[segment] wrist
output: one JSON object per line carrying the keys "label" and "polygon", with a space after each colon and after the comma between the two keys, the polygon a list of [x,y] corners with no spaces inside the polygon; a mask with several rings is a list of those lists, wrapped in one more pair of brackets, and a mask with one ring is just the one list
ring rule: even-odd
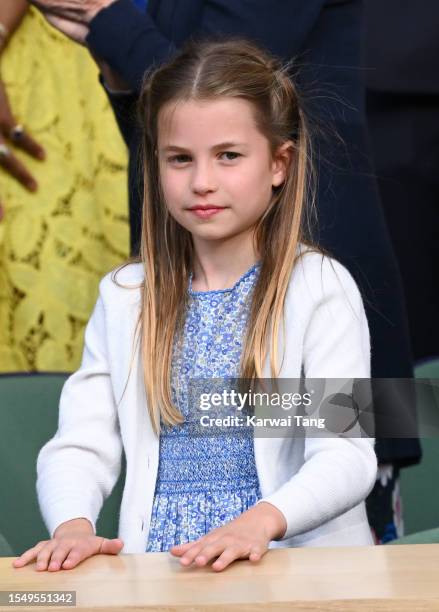
{"label": "wrist", "polygon": [[91,523],[88,519],[82,518],[76,518],[78,519],[73,519],[60,524],[53,533],[53,537],[57,537],[75,534],[94,535],[94,531],[93,527]]}
{"label": "wrist", "polygon": [[270,540],[278,540],[282,538],[286,531],[287,525],[285,517],[281,511],[269,502],[261,501],[254,508],[259,512],[266,531],[267,538]]}

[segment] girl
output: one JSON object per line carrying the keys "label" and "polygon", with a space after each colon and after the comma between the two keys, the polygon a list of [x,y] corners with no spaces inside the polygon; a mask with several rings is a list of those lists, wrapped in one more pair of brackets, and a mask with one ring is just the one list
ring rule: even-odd
{"label": "girl", "polygon": [[[141,261],[126,266],[101,281],[99,298],[87,328],[82,366],[67,382],[61,396],[58,434],[42,448],[37,463],[39,503],[52,540],[39,543],[13,562],[18,568],[35,559],[39,570],[71,569],[91,554],[169,550],[183,565],[212,563],[213,570],[222,570],[238,557],[258,561],[270,546],[372,544],[363,501],[375,482],[376,464],[372,439],[324,437],[300,438],[191,436],[190,424],[199,416],[188,391],[189,378],[241,377],[245,379],[315,377],[368,378],[370,357],[368,328],[361,299],[353,279],[341,265],[316,251],[306,239],[305,223],[310,171],[308,133],[300,100],[286,70],[251,43],[236,41],[192,43],[170,63],[155,70],[144,85],[140,106],[144,125],[145,186]],[[120,472],[122,450],[126,453],[127,472],[120,514],[119,539],[107,540],[96,535],[95,524],[104,499],[110,494]]]}

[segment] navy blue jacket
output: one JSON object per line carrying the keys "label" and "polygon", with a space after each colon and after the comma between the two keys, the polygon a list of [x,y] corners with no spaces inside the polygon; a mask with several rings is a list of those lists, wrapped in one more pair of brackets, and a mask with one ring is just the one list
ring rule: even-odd
{"label": "navy blue jacket", "polygon": [[[363,74],[361,67],[362,4],[359,0],[150,0],[145,14],[129,0],[118,0],[92,19],[87,42],[92,51],[118,72],[135,92],[132,96],[110,96],[120,128],[130,149],[130,220],[132,232],[132,247],[135,251],[140,231],[141,189],[139,185],[138,160],[139,131],[135,123],[135,102],[145,71],[155,64],[167,59],[187,38],[210,34],[239,35],[251,39],[285,60],[297,57],[299,80],[316,133],[315,144],[319,178],[318,205],[319,223],[318,241],[350,270],[363,292],[372,340],[372,376],[377,377],[412,377],[412,366],[405,309],[399,273],[382,212],[369,154],[365,119]],[[377,453],[381,461],[396,461],[402,465],[416,461],[420,453],[418,441],[378,440]]]}
{"label": "navy blue jacket", "polygon": [[435,0],[424,0],[418,5],[413,2],[401,2],[401,0],[365,0],[365,29],[369,34],[366,45],[367,71],[367,89],[378,92],[394,92],[400,94],[439,94],[438,58],[439,54],[439,3]]}

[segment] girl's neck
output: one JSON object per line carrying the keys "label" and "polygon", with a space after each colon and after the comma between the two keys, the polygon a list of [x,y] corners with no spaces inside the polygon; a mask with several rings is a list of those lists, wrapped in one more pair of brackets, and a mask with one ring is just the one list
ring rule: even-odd
{"label": "girl's neck", "polygon": [[243,241],[241,236],[241,244],[237,244],[231,245],[229,241],[227,245],[200,244],[197,240],[194,240],[194,247],[195,253],[193,269],[192,288],[195,291],[209,291],[223,289],[227,289],[233,286],[240,277],[259,260],[259,256],[254,250],[251,243],[249,244]]}

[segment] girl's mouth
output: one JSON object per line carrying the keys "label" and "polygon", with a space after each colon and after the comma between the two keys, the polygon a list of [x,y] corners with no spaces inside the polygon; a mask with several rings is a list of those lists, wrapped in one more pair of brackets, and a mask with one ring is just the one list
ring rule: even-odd
{"label": "girl's mouth", "polygon": [[224,207],[208,206],[196,206],[189,209],[189,212],[193,213],[198,217],[202,219],[206,219],[211,217],[224,210]]}

